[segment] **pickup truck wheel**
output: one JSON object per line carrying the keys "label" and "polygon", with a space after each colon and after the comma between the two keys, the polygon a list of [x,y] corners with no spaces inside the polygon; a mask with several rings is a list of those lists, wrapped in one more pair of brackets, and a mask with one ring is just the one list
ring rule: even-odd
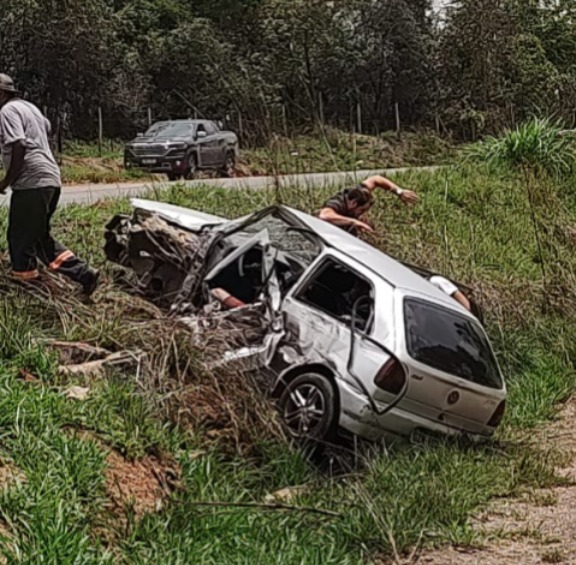
{"label": "pickup truck wheel", "polygon": [[279,407],[282,418],[293,438],[302,439],[329,440],[335,431],[336,413],[336,395],[332,384],[329,379],[322,375],[315,373],[307,373],[296,378],[287,385],[279,401]]}
{"label": "pickup truck wheel", "polygon": [[225,162],[222,171],[226,177],[233,178],[235,174],[235,170],[236,160],[234,153],[230,152],[226,156]]}
{"label": "pickup truck wheel", "polygon": [[198,169],[196,156],[195,154],[191,154],[188,159],[188,167],[183,177],[187,180],[192,180],[196,178],[197,171]]}

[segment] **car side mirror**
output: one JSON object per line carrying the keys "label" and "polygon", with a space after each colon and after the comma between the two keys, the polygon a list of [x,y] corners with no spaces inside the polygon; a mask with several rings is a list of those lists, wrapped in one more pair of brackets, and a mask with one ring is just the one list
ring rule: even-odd
{"label": "car side mirror", "polygon": [[208,134],[207,133],[206,131],[199,131],[196,133],[196,137],[199,139],[202,138],[206,138]]}

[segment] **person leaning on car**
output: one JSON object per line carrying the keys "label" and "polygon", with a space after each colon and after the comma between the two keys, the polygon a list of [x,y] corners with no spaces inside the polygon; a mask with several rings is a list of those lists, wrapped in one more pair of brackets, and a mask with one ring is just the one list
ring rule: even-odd
{"label": "person leaning on car", "polygon": [[358,235],[359,232],[371,232],[375,231],[362,218],[374,204],[374,190],[378,188],[395,193],[404,204],[416,204],[420,199],[415,192],[401,188],[387,178],[378,175],[369,177],[355,188],[347,189],[335,195],[326,202],[318,214],[319,218],[340,227],[353,235]]}
{"label": "person leaning on car", "polygon": [[467,311],[472,311],[471,303],[467,297],[449,280],[441,276],[436,275],[429,278],[429,282],[445,293],[450,296],[464,307]]}

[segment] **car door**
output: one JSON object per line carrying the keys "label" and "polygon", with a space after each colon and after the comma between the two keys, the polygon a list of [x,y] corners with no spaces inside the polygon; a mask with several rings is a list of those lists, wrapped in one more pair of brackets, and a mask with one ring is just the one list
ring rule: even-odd
{"label": "car door", "polygon": [[[246,241],[212,268],[204,280],[205,284],[209,286],[230,266],[239,261],[239,274],[243,276],[241,259],[252,250],[258,247],[262,249],[262,291],[256,302],[264,302],[265,314],[268,319],[271,330],[264,338],[262,343],[251,344],[237,351],[230,351],[222,362],[240,362],[244,369],[254,369],[264,366],[268,357],[267,353],[274,349],[275,341],[280,334],[281,327],[278,323],[278,316],[280,315],[281,299],[279,284],[274,267],[274,263],[276,252],[275,248],[270,246],[270,237],[267,229],[263,229]],[[227,289],[230,293],[234,294],[233,289]]]}
{"label": "car door", "polygon": [[267,229],[263,229],[246,241],[214,266],[204,279],[206,283],[210,283],[212,281],[227,267],[242,257],[251,249],[257,246],[266,247],[270,240],[268,231]]}
{"label": "car door", "polygon": [[203,168],[210,166],[213,159],[210,150],[208,133],[203,122],[197,125],[195,133],[195,141],[197,145],[198,149],[198,167]]}
{"label": "car door", "polygon": [[[312,266],[282,304],[285,336],[280,347],[284,348],[283,355],[297,365],[320,364],[328,367],[341,379],[356,390],[372,396],[374,389],[374,378],[390,357],[387,350],[370,337],[375,326],[374,316],[376,305],[375,288],[366,275],[329,254],[324,256]],[[357,331],[351,331],[353,322]]]}
{"label": "car door", "polygon": [[218,138],[214,125],[209,122],[203,122],[197,126],[197,142],[199,146],[199,152],[200,160],[199,164],[202,168],[219,166],[221,161],[220,158],[220,148]]}
{"label": "car door", "polygon": [[206,127],[210,141],[210,150],[213,158],[212,165],[217,168],[222,167],[225,161],[226,153],[225,138],[215,125],[213,122],[207,122]]}

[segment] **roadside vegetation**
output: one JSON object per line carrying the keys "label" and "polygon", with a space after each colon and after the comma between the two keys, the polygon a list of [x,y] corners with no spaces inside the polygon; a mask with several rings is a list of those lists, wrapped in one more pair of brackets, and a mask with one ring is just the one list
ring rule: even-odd
{"label": "roadside vegetation", "polygon": [[[553,467],[563,456],[550,445],[536,445],[530,431],[552,419],[575,388],[576,324],[573,319],[576,224],[573,169],[553,169],[535,175],[530,186],[537,198],[527,198],[527,179],[513,158],[497,164],[469,159],[431,173],[408,172],[397,181],[420,192],[422,203],[410,211],[383,193],[371,217],[378,233],[371,241],[392,255],[437,270],[471,286],[485,309],[487,327],[508,382],[510,393],[506,418],[494,441],[482,446],[450,441],[349,446],[315,466],[285,444],[270,409],[254,394],[253,384],[238,374],[208,373],[201,364],[204,352],[192,345],[189,336],[157,310],[120,290],[117,272],[103,261],[102,227],[116,212],[130,209],[126,201],[69,207],[58,212],[55,231],[74,249],[105,269],[105,283],[92,304],[78,301],[65,283],[55,281],[51,289],[34,294],[0,278],[2,290],[0,325],[2,445],[0,449],[0,533],[6,562],[91,563],[361,563],[369,559],[393,560],[428,545],[482,543],[468,520],[492,499],[558,483]],[[151,197],[233,218],[277,201],[313,211],[338,187],[295,187],[254,192],[176,185]],[[78,341],[113,352],[145,351],[146,362],[130,360],[95,374],[64,372],[56,350],[43,339]]]}
{"label": "roadside vegetation", "polygon": [[[429,128],[470,142],[518,124],[535,114],[559,116],[573,124],[576,95],[575,7],[573,0],[485,0],[460,0],[441,10],[435,0],[385,0],[342,0],[328,4],[323,0],[199,0],[193,3],[183,0],[74,0],[55,6],[28,0],[1,0],[0,28],[13,31],[0,37],[5,69],[10,69],[18,86],[41,108],[66,138],[130,137],[152,120],[194,116],[225,120],[248,146],[266,145],[275,134],[288,135],[321,125],[368,134],[399,128],[403,130]],[[14,21],[37,21],[38,28],[14,27]]]}
{"label": "roadside vegetation", "polygon": [[[430,132],[404,133],[399,139],[393,132],[376,136],[351,134],[331,128],[324,128],[317,132],[290,137],[276,136],[265,146],[255,149],[241,148],[235,174],[241,177],[340,171],[348,171],[442,164],[450,160],[458,152],[452,143]],[[110,140],[103,143],[101,151],[97,144],[70,141],[64,144],[61,160],[64,184],[129,182],[155,179],[165,183],[165,175],[152,175],[140,170],[125,170],[123,166],[123,142]]]}

